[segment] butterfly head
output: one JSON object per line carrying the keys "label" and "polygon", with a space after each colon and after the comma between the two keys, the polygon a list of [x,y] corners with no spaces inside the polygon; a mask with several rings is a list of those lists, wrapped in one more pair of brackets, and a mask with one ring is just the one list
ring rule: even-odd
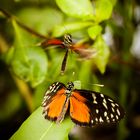
{"label": "butterfly head", "polygon": [[73,82],[68,82],[67,85],[67,90],[71,92],[74,87],[74,86]]}

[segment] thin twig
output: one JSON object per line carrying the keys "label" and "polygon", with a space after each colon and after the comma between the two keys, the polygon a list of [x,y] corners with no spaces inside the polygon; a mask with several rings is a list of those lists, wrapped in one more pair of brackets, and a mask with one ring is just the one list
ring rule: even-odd
{"label": "thin twig", "polygon": [[15,20],[19,26],[28,32],[34,35],[35,36],[36,36],[43,39],[47,39],[47,37],[37,32],[24,24],[17,19],[17,17],[16,17],[4,10],[5,9],[0,8],[0,13],[1,11],[3,15],[9,19],[11,19],[11,18]]}

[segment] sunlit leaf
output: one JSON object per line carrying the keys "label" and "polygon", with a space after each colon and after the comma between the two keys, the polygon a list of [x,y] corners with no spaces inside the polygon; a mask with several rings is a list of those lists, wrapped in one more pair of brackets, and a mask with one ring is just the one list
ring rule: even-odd
{"label": "sunlit leaf", "polygon": [[74,125],[70,119],[68,118],[64,119],[64,121],[60,124],[56,124],[44,119],[43,115],[42,114],[42,108],[40,107],[25,121],[17,131],[10,139],[11,140],[56,140],[54,139],[63,140],[68,140],[68,135],[71,129]]}
{"label": "sunlit leaf", "polygon": [[105,71],[106,65],[107,65],[110,53],[109,47],[107,46],[105,42],[101,36],[99,36],[93,45],[94,49],[95,48],[97,52],[97,54],[94,59],[94,62],[98,68],[101,73],[104,73]]}
{"label": "sunlit leaf", "polygon": [[36,86],[42,82],[46,77],[47,69],[47,58],[45,52],[39,47],[31,46],[25,46],[28,45],[24,42],[26,42],[26,37],[24,36],[22,31],[18,26],[15,21],[13,21],[13,25],[15,29],[15,38],[14,49],[13,56],[11,62],[12,69],[17,76],[26,81],[31,83],[32,86]]}
{"label": "sunlit leaf", "polygon": [[14,47],[11,47],[5,54],[4,56],[3,54],[3,58],[5,62],[9,65],[10,64],[14,54]]}
{"label": "sunlit leaf", "polygon": [[23,50],[19,48],[17,48],[15,49],[13,58],[11,63],[12,67],[13,70],[16,75],[22,79],[26,81],[31,83],[33,85],[31,86],[36,86],[42,82],[46,77],[47,69],[47,60],[46,55],[42,49],[38,47],[24,47],[24,52],[22,52]]}
{"label": "sunlit leaf", "polygon": [[100,25],[96,25],[94,26],[90,26],[92,27],[88,28],[88,33],[91,38],[94,39],[100,34],[101,34],[102,28]]}
{"label": "sunlit leaf", "polygon": [[111,2],[108,0],[99,0],[95,1],[94,5],[95,3],[95,20],[96,22],[100,22],[109,18],[110,18],[111,14],[112,14],[113,6],[112,2]]}
{"label": "sunlit leaf", "polygon": [[56,2],[60,9],[65,13],[70,16],[83,19],[92,19],[93,17],[93,8],[91,3],[90,0],[56,0]]}
{"label": "sunlit leaf", "polygon": [[87,22],[89,21],[85,22],[87,21],[83,22],[78,22],[66,23],[62,25],[56,26],[53,31],[52,35],[56,37],[58,37],[64,35],[66,33],[70,33],[78,30],[82,30],[82,29],[90,26],[94,24],[91,22]]}
{"label": "sunlit leaf", "polygon": [[60,11],[50,7],[44,7],[40,9],[36,8],[31,8],[32,7],[28,8],[25,8],[19,11],[17,15],[21,22],[28,26],[36,31],[45,35],[49,33],[55,26],[56,25],[60,25],[58,24],[62,23],[63,19],[63,15]]}
{"label": "sunlit leaf", "polygon": [[114,6],[116,4],[117,0],[109,0],[113,5]]}

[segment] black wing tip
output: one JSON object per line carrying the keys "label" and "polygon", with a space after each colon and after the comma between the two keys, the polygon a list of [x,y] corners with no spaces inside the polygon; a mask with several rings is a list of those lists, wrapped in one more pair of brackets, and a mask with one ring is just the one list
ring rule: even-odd
{"label": "black wing tip", "polygon": [[47,115],[46,116],[43,112],[42,114],[44,114],[44,118],[47,120],[54,122],[56,122],[57,118],[58,117],[51,117]]}
{"label": "black wing tip", "polygon": [[73,122],[74,123],[78,126],[83,127],[87,127],[91,128],[92,127],[96,127],[104,125],[106,126],[111,125],[116,125],[120,123],[120,121],[124,118],[120,118],[119,120],[107,122],[108,121],[100,122],[95,122],[95,120],[92,124],[92,122],[79,122],[79,121],[72,118],[71,119]]}
{"label": "black wing tip", "polygon": [[76,124],[77,126],[84,127],[94,127],[95,125],[94,123],[94,125],[90,123],[84,122],[79,122],[79,121],[72,118],[71,117],[72,122]]}

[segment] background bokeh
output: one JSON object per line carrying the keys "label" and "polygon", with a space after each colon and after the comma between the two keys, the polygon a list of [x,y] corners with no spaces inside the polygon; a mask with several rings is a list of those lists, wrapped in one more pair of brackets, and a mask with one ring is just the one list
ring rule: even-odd
{"label": "background bokeh", "polygon": [[[56,81],[60,81],[66,84],[69,81],[80,81],[80,88],[99,91],[108,95],[119,102],[124,107],[126,114],[125,118],[117,125],[101,126],[93,128],[86,128],[74,127],[69,134],[69,139],[74,140],[123,140],[140,139],[140,60],[140,2],[137,0],[112,0],[114,4],[112,13],[110,18],[98,23],[103,30],[98,34],[105,40],[105,44],[100,39],[100,43],[107,48],[101,53],[101,60],[99,57],[88,60],[83,59],[81,60],[76,53],[70,51],[66,67],[66,71],[64,75],[60,75],[61,64],[65,53],[65,49],[55,47],[53,48],[45,48],[38,45],[47,38],[58,38],[63,39],[63,35],[66,33],[71,33],[74,42],[85,41],[91,44],[92,48],[98,46],[99,38],[91,38],[89,31],[87,34],[87,25],[81,24],[88,19],[81,19],[70,16],[63,12],[58,6],[54,0],[0,0],[0,7],[9,13],[9,14],[14,16],[13,20],[5,16],[0,10],[0,140],[9,139],[18,129],[21,125],[30,115],[36,109],[41,105],[43,96],[49,85]],[[35,35],[35,33],[26,29],[15,22],[17,20],[29,27],[40,35]],[[102,84],[105,86],[103,87],[96,86],[92,84]],[[13,46],[18,49],[15,52],[13,57]],[[29,63],[25,64],[26,57],[28,55]],[[106,55],[110,50],[110,56]],[[91,1],[93,5],[96,0]],[[26,45],[26,49],[22,47]],[[23,54],[25,50],[26,56]]]}

